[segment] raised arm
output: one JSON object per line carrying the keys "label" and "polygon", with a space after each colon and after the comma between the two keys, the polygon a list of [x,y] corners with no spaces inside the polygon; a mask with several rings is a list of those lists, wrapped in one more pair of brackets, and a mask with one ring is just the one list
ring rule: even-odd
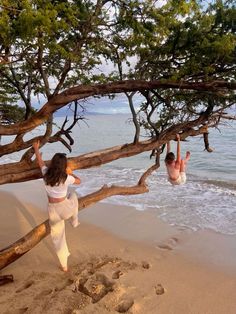
{"label": "raised arm", "polygon": [[170,151],[170,142],[168,140],[167,145],[167,150],[166,154],[168,154]]}
{"label": "raised arm", "polygon": [[37,141],[33,143],[33,147],[35,152],[36,158],[39,166],[41,169],[44,165],[45,167],[45,164],[43,160],[42,161],[41,153],[39,151],[40,142],[38,141]]}
{"label": "raised arm", "polygon": [[176,162],[179,163],[181,162],[181,158],[180,145],[180,135],[178,134],[176,134],[177,144],[177,149],[176,158]]}

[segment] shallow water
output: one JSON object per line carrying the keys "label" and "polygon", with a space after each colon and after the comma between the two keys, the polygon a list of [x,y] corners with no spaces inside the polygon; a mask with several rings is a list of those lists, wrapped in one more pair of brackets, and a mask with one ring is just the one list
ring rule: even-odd
{"label": "shallow water", "polygon": [[[208,228],[227,234],[236,234],[236,135],[236,123],[221,128],[221,133],[217,130],[210,130],[209,141],[215,152],[211,153],[204,151],[203,140],[199,138],[192,138],[187,142],[182,143],[182,151],[191,150],[191,159],[188,165],[188,183],[183,186],[171,186],[167,180],[162,156],[161,168],[148,179],[150,191],[148,194],[129,196],[117,196],[109,198],[105,202],[135,206],[139,210],[148,210],[148,208],[155,208],[158,217],[171,224],[190,228],[194,230]],[[84,194],[95,190],[105,184],[133,184],[137,182],[142,172],[152,164],[149,158],[149,153],[145,153],[128,159],[119,160],[99,168],[80,171],[83,184],[78,190],[79,193]],[[133,126],[127,123],[128,117],[124,115],[114,115],[110,116],[98,116],[90,117],[89,127],[79,135],[80,145],[80,151],[84,153],[93,149],[112,146],[126,142],[131,142],[133,138]],[[176,149],[176,142],[171,146]]]}
{"label": "shallow water", "polygon": [[[172,186],[167,180],[162,156],[160,169],[149,177],[148,182],[150,190],[148,194],[129,196],[116,196],[108,198],[104,202],[134,206],[139,210],[155,209],[157,216],[170,224],[190,228],[194,230],[209,228],[225,234],[236,234],[236,138],[235,134],[236,128],[235,122],[221,128],[221,132],[215,129],[210,131],[209,140],[211,145],[214,149],[214,153],[207,153],[204,149],[203,141],[200,137],[192,138],[181,144],[183,155],[187,149],[191,151],[191,158],[188,164],[187,177],[187,183],[182,186]],[[126,114],[118,114],[114,115],[89,115],[86,123],[82,122],[74,128],[73,135],[75,142],[73,153],[68,155],[73,156],[121,144],[132,142],[133,138],[134,128],[132,124],[128,123],[130,116]],[[118,160],[98,168],[83,170],[78,171],[83,183],[78,189],[78,194],[83,195],[95,191],[105,184],[117,184],[124,185],[136,183],[141,175],[153,162],[149,157],[149,152],[132,157]],[[45,159],[50,159],[55,152],[62,151],[67,153],[66,149],[59,144],[53,144],[42,150]],[[42,126],[34,131],[32,135],[42,132]],[[13,159],[5,156],[1,162]],[[176,150],[176,143],[172,143],[172,150]],[[14,159],[20,158],[16,153]],[[59,123],[63,118],[57,118]]]}

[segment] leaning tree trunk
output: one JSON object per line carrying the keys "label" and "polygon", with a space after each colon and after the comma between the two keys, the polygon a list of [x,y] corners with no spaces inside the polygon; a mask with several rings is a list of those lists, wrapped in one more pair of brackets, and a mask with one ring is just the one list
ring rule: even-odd
{"label": "leaning tree trunk", "polygon": [[[75,157],[68,158],[71,170],[80,169],[86,169],[108,163],[118,159],[134,156],[147,151],[151,151],[160,147],[168,141],[175,139],[176,133],[183,131],[183,124],[179,125],[176,125],[174,129],[172,128],[168,131],[163,132],[161,138],[156,139],[156,138],[136,143],[132,143],[121,145],[119,145],[105,149]],[[21,182],[38,179],[42,177],[41,171],[36,163],[28,163],[24,161],[13,163],[0,165],[0,184]],[[180,134],[182,141],[189,136],[196,136],[207,132],[207,126],[204,125],[200,127],[198,126],[203,123],[205,118],[201,117],[195,120],[185,123],[184,127],[187,130]],[[198,129],[193,129],[193,127],[199,127]]]}
{"label": "leaning tree trunk", "polygon": [[45,237],[50,233],[49,219],[36,227],[32,230],[26,235],[17,241],[13,244],[1,250],[0,251],[0,270],[2,269],[13,262],[33,248],[36,245]]}

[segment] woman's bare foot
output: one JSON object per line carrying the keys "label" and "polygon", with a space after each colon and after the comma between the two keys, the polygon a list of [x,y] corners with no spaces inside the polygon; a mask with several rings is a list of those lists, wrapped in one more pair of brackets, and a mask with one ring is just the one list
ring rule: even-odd
{"label": "woman's bare foot", "polygon": [[68,268],[67,267],[59,266],[60,270],[62,270],[64,272],[68,272]]}

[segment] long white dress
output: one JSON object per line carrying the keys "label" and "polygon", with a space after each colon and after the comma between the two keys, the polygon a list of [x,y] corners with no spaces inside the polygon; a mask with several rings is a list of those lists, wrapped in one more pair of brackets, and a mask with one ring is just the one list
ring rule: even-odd
{"label": "long white dress", "polygon": [[[57,203],[48,203],[48,209],[49,219],[51,230],[51,236],[55,249],[57,255],[62,267],[67,269],[67,261],[70,254],[66,240],[65,231],[65,220],[69,219],[73,227],[77,227],[79,225],[78,216],[78,195],[74,192],[69,194],[65,200]],[[75,178],[71,175],[67,175],[66,181],[58,186],[54,186],[52,187],[45,184],[45,186],[47,193],[50,197],[59,198],[68,194],[68,186],[75,182]],[[41,168],[43,176],[46,173],[48,168],[45,166]]]}

